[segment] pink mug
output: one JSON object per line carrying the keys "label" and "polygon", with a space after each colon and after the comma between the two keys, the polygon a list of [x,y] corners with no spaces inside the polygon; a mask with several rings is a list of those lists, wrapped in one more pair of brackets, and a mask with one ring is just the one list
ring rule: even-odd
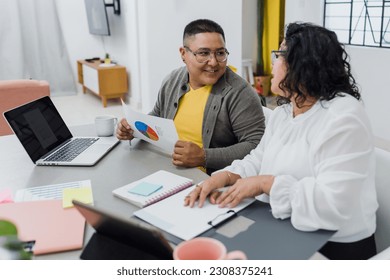
{"label": "pink mug", "polygon": [[223,243],[215,239],[206,237],[199,237],[191,240],[185,241],[181,243],[174,249],[173,256],[174,260],[230,260],[234,259],[247,260],[246,254],[241,251],[237,251],[227,252],[227,250]]}

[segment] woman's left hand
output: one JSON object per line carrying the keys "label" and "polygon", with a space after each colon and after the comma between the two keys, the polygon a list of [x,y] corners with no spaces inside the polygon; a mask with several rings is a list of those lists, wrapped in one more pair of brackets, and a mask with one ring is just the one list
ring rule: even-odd
{"label": "woman's left hand", "polygon": [[274,176],[270,175],[258,175],[260,176],[255,176],[237,180],[237,182],[227,190],[218,194],[213,194],[213,199],[216,199],[216,203],[219,207],[223,207],[227,206],[233,208],[239,204],[243,199],[248,198],[252,198],[259,195],[264,193],[269,194],[271,188],[274,180]]}

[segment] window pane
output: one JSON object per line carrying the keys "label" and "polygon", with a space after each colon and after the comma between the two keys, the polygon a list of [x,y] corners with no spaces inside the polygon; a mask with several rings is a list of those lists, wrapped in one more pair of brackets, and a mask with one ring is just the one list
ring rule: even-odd
{"label": "window pane", "polygon": [[352,0],[348,1],[336,0],[326,0],[324,5],[325,13],[324,26],[336,32],[340,41],[347,44],[361,45],[366,46],[390,47],[390,0]]}

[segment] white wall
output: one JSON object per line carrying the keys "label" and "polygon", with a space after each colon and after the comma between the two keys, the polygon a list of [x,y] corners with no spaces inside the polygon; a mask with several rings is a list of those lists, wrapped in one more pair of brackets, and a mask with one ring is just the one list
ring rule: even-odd
{"label": "white wall", "polygon": [[[390,87],[387,85],[390,78],[390,49],[385,49],[369,47],[346,46],[346,49],[351,59],[351,65],[354,76],[361,89],[362,98],[365,104],[366,109],[371,121],[374,133],[377,138],[390,141],[390,127],[388,124],[388,107],[390,103]],[[297,21],[307,21],[322,25],[323,21],[323,0],[286,0],[286,8],[285,23]]]}
{"label": "white wall", "polygon": [[301,21],[310,22],[320,25],[322,25],[323,17],[323,0],[285,0],[285,24],[297,21]]}
{"label": "white wall", "polygon": [[[109,52],[119,63],[128,68],[130,88],[129,92],[131,104],[147,112],[151,109],[154,103],[163,78],[172,70],[182,65],[178,50],[181,45],[182,33],[185,26],[189,21],[199,18],[209,18],[218,22],[224,29],[226,34],[227,46],[230,52],[229,63],[239,68],[241,74],[241,58],[256,58],[256,0],[163,0],[121,0],[122,15],[118,16],[114,15],[111,8],[107,8],[111,27],[112,37],[103,37],[90,35],[88,31],[84,2],[80,0],[56,0],[58,7],[63,32],[76,79],[76,60],[96,56],[104,56],[105,52]],[[387,124],[385,104],[390,104],[390,94],[386,83],[389,79],[390,67],[390,49],[368,48],[348,46],[346,50],[350,53],[353,72],[362,90],[362,95],[376,136],[380,138],[390,140],[390,129]],[[286,0],[286,8],[285,23],[296,21],[307,21],[322,25],[323,19],[323,0]]]}
{"label": "white wall", "polygon": [[129,80],[130,88],[132,88],[132,78],[136,77],[138,71],[130,71],[136,67],[130,67],[138,60],[134,54],[136,50],[134,40],[129,40],[128,34],[134,34],[134,28],[135,24],[133,23],[136,13],[132,7],[128,10],[128,6],[135,1],[121,1],[122,16],[113,15],[113,9],[108,6],[107,10],[111,32],[111,36],[96,36],[89,33],[85,7],[83,0],[56,0],[60,21],[65,43],[67,48],[75,79],[77,82],[77,65],[76,61],[82,59],[96,57],[104,57],[105,53],[109,53],[113,60],[117,60],[120,64],[126,66],[129,74]]}
{"label": "white wall", "polygon": [[88,27],[84,2],[79,0],[56,0],[61,27],[65,42],[68,52],[70,61],[73,66],[75,79],[77,76],[77,67],[76,60],[97,56],[101,56],[105,53],[102,47],[101,39],[96,36],[89,35]]}
{"label": "white wall", "polygon": [[105,37],[90,35],[88,29],[84,1],[78,0],[56,0],[59,8],[60,19],[69,54],[74,70],[75,78],[77,74],[76,60],[96,56],[103,57],[106,52],[110,53],[113,59],[117,60],[119,64],[126,66],[129,76],[129,92],[131,104],[145,112],[150,111],[154,104],[162,81],[173,69],[184,65],[180,59],[179,48],[182,44],[182,35],[185,25],[194,19],[207,18],[214,20],[220,24],[224,30],[228,48],[230,52],[229,63],[239,68],[241,74],[242,44],[242,0],[215,0],[211,1],[205,0],[121,0],[121,15],[117,16],[113,14],[112,8],[107,8],[112,36]]}
{"label": "white wall", "polygon": [[346,48],[351,58],[351,64],[354,76],[361,90],[362,96],[368,115],[369,115],[375,136],[390,141],[390,127],[389,123],[390,91],[389,83],[390,77],[390,49],[385,49],[366,47],[349,46]]}
{"label": "white wall", "polygon": [[231,0],[216,0],[212,1],[204,0],[151,0],[147,1],[138,1],[139,9],[140,39],[140,51],[142,64],[141,77],[141,87],[143,111],[149,111],[155,103],[158,90],[164,77],[174,69],[183,65],[179,53],[179,48],[182,44],[182,36],[185,25],[191,21],[200,18],[206,18],[214,20],[222,26],[225,32],[227,47],[232,55],[229,58],[229,63],[235,65],[241,65],[241,5],[241,1]]}
{"label": "white wall", "polygon": [[253,69],[255,69],[257,56],[257,0],[243,0],[242,17],[242,58],[247,59],[252,59]]}

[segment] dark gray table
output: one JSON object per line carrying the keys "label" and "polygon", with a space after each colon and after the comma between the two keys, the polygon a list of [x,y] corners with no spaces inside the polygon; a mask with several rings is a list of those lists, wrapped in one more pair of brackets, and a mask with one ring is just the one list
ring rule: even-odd
{"label": "dark gray table", "polygon": [[[193,179],[196,183],[209,177],[197,168],[180,168],[172,165],[170,155],[163,152],[146,142],[133,139],[131,147],[128,141],[121,142],[100,161],[95,166],[87,167],[35,166],[30,159],[15,135],[0,136],[0,188],[11,188],[14,194],[19,189],[30,187],[63,183],[82,180],[91,180],[94,200],[94,205],[115,214],[129,219],[137,207],[112,195],[112,190],[139,179],[161,169],[169,171]],[[81,250],[47,255],[37,256],[36,259],[79,259]],[[93,125],[70,127],[73,135],[84,136],[95,136],[95,130]],[[92,228],[87,227],[84,244],[88,241],[93,232]]]}
{"label": "dark gray table", "polygon": [[[131,147],[128,141],[122,142],[93,167],[70,167],[48,166],[35,166],[32,162],[15,136],[0,136],[0,168],[1,172],[0,183],[1,188],[10,187],[14,192],[22,188],[62,183],[89,179],[91,181],[95,205],[100,208],[105,209],[115,214],[130,219],[137,207],[112,195],[112,190],[144,177],[158,170],[163,169],[192,179],[197,182],[207,179],[207,175],[196,168],[181,168],[174,166],[171,162],[171,156],[161,151],[148,143],[133,139]],[[293,228],[289,219],[282,221],[273,218],[269,210],[269,205],[260,202],[256,202],[238,214],[256,222],[246,230],[233,238],[228,238],[218,233],[213,229],[203,234],[221,240],[229,250],[239,249],[244,251],[250,259],[309,259],[328,239],[333,234],[327,231],[307,232],[298,231]],[[47,255],[37,256],[36,259],[78,259],[82,250]],[[71,128],[73,134],[81,136],[95,136],[94,125],[85,125]],[[91,228],[87,227],[84,245],[94,232]],[[174,244],[181,241],[176,238],[169,238]],[[236,221],[233,219],[228,221],[234,228]]]}

